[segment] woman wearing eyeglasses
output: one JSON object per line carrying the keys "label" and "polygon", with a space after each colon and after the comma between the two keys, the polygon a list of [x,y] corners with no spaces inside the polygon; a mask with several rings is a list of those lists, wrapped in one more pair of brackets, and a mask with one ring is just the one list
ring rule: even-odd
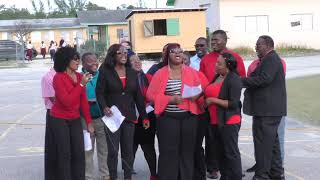
{"label": "woman wearing eyeglasses", "polygon": [[85,159],[84,148],[83,131],[80,116],[80,110],[87,124],[88,130],[92,134],[94,131],[91,119],[85,86],[91,77],[89,73],[82,75],[77,72],[78,67],[80,62],[79,55],[76,50],[70,47],[65,47],[58,50],[55,55],[54,68],[57,73],[56,74],[53,79],[53,85],[55,92],[55,100],[52,108],[50,112],[51,118],[48,122],[48,129],[51,136],[52,136],[53,142],[49,148],[56,152],[56,164],[51,165],[55,168],[56,179],[63,180],[85,180]]}
{"label": "woman wearing eyeglasses", "polygon": [[96,87],[96,94],[98,102],[106,116],[112,116],[112,111],[109,109],[113,106],[117,107],[125,118],[125,119],[121,126],[117,131],[113,133],[106,127],[106,133],[108,148],[108,156],[107,161],[111,180],[117,179],[117,170],[119,143],[121,147],[121,154],[125,180],[131,180],[133,165],[133,146],[135,126],[137,119],[135,106],[136,106],[142,121],[141,123],[145,128],[149,128],[149,122],[147,119],[147,114],[145,108],[144,99],[140,91],[137,78],[137,73],[130,67],[130,63],[127,59],[127,50],[119,44],[113,44],[108,50],[105,60],[99,70],[99,74]]}
{"label": "woman wearing eyeglasses", "polygon": [[167,50],[164,56],[163,62],[165,66],[156,72],[149,86],[147,93],[147,99],[154,103],[155,110],[154,111],[158,117],[157,122],[157,128],[159,148],[158,180],[175,180],[179,179],[184,180],[191,180],[193,176],[194,151],[196,138],[197,116],[199,111],[197,103],[195,102],[198,96],[187,98],[182,98],[182,93],[185,85],[192,86],[199,86],[201,83],[197,72],[193,69],[187,66],[183,65],[183,60],[182,58],[183,52],[179,44],[173,43],[167,45]]}
{"label": "woman wearing eyeglasses", "polygon": [[232,54],[224,52],[218,57],[215,68],[217,73],[210,84],[206,87],[205,92],[206,99],[205,101],[210,114],[210,125],[211,132],[217,134],[217,138],[210,142],[219,149],[217,155],[220,167],[220,172],[221,176],[220,179],[224,179],[241,180],[242,178],[241,158],[238,146],[238,134],[240,129],[241,119],[241,103],[240,99],[242,86],[240,78],[237,71],[237,62],[235,58]]}

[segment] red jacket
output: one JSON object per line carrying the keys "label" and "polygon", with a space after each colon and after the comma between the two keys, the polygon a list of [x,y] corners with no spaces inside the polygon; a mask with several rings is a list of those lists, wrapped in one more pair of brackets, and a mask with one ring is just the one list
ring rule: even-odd
{"label": "red jacket", "polygon": [[[166,108],[168,104],[172,97],[172,96],[165,95],[165,91],[168,79],[169,79],[169,69],[167,65],[156,72],[151,81],[146,95],[148,100],[154,103],[154,109],[155,114],[160,115]],[[183,91],[184,84],[186,84],[190,86],[199,86],[201,83],[199,76],[197,71],[196,71],[190,67],[183,65],[182,66],[182,82],[181,95]],[[178,105],[177,106],[181,109],[189,111],[194,114],[199,114],[199,108],[197,103],[188,99],[184,99],[182,103]]]}
{"label": "red jacket", "polygon": [[[200,71],[204,73],[206,76],[209,82],[211,82],[213,79],[216,73],[215,70],[216,63],[220,53],[215,52],[211,52],[203,57],[200,63]],[[237,54],[237,53],[227,49],[223,51],[231,54],[236,58],[237,64],[237,70],[239,74],[239,76],[244,77],[246,77],[246,73],[244,64],[243,60],[240,55]]]}
{"label": "red jacket", "polygon": [[56,98],[53,106],[50,112],[51,116],[67,120],[72,120],[76,119],[80,117],[80,109],[82,114],[85,119],[87,124],[90,124],[92,120],[90,115],[89,106],[86,93],[86,88],[79,85],[82,78],[82,76],[80,73],[76,73],[77,77],[77,83],[74,83],[70,76],[67,73],[57,72],[53,79],[53,85],[55,92],[55,96]]}

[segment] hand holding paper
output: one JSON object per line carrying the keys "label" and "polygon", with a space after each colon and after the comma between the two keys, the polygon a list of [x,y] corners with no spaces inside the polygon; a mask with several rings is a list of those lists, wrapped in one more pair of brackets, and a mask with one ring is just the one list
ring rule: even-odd
{"label": "hand holding paper", "polygon": [[199,95],[202,91],[201,85],[197,86],[189,86],[185,84],[184,87],[182,95],[182,98],[189,98]]}
{"label": "hand holding paper", "polygon": [[116,106],[112,106],[110,109],[111,113],[112,111],[112,116],[108,117],[109,116],[104,116],[102,119],[105,124],[109,129],[112,133],[116,132],[120,127],[125,118],[121,113],[117,107]]}

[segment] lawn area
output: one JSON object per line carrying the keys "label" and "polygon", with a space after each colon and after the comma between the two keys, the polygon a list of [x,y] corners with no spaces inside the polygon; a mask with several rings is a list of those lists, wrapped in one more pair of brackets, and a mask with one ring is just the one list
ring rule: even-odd
{"label": "lawn area", "polygon": [[316,75],[318,76],[313,76],[301,78],[293,79],[287,81],[288,109],[288,116],[295,118],[299,120],[307,122],[314,125],[320,125],[320,94],[319,96],[320,90],[320,75]]}

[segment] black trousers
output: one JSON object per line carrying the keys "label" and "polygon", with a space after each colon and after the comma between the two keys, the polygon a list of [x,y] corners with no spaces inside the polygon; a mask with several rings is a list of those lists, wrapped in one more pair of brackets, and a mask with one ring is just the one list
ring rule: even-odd
{"label": "black trousers", "polygon": [[205,160],[207,168],[207,170],[210,174],[213,171],[219,171],[219,163],[217,153],[218,155],[218,146],[216,145],[218,141],[218,129],[216,128],[212,128],[210,124],[209,126],[210,123],[208,123],[205,138]]}
{"label": "black trousers", "polygon": [[[206,180],[206,162],[205,151],[202,145],[203,143],[204,138],[206,135],[209,129],[209,122],[210,118],[208,113],[204,113],[204,114],[199,115],[199,119],[197,129],[197,135],[195,148],[194,163],[194,180]],[[206,146],[206,150],[208,150],[208,146]],[[208,141],[208,138],[205,139]]]}
{"label": "black trousers", "polygon": [[107,127],[106,129],[106,133],[108,149],[108,153],[107,162],[109,170],[111,180],[117,179],[118,178],[117,171],[118,159],[119,143],[121,147],[122,168],[123,166],[124,172],[124,178],[129,178],[132,176],[133,164],[134,157],[133,152],[133,144],[134,138],[135,124],[134,124],[130,122],[123,122],[119,129],[116,132],[112,133]]}
{"label": "black trousers", "polygon": [[158,180],[192,180],[193,176],[194,162],[194,153],[197,131],[196,133],[198,120],[197,116],[191,114],[187,112],[176,113],[172,113],[164,112],[157,120],[157,128],[159,147],[159,153],[158,176]]}
{"label": "black trousers", "polygon": [[282,175],[284,174],[284,170],[282,166],[282,162],[280,148],[279,140],[277,131],[282,117],[281,116],[277,117],[269,117],[253,116],[253,133],[255,153],[256,162],[256,166],[257,170],[255,172],[255,176],[261,179],[283,179]]}
{"label": "black trousers", "polygon": [[[156,170],[156,153],[155,149],[154,144],[140,144],[142,150],[144,154],[145,159],[146,159],[150,172],[151,176],[155,176],[157,175]],[[133,150],[134,154],[135,155],[137,151],[139,144],[134,144]]]}
{"label": "black trousers", "polygon": [[49,147],[49,149],[56,148],[56,158],[57,164],[56,171],[56,179],[63,180],[85,180],[85,161],[84,148],[83,131],[80,118],[73,120],[66,120],[52,117],[49,121],[49,126],[52,130],[54,141],[57,142],[55,147]]}
{"label": "black trousers", "polygon": [[49,127],[50,115],[50,109],[47,109],[46,115],[46,119],[45,138],[44,157],[44,162],[45,166],[44,171],[45,169],[44,175],[45,173],[45,180],[56,180],[56,169],[57,165],[56,156],[56,143],[54,140],[53,131],[52,133],[52,128]]}
{"label": "black trousers", "polygon": [[242,178],[242,169],[240,152],[238,146],[238,136],[240,128],[240,124],[231,124],[233,125],[215,126],[211,126],[212,130],[216,132],[217,132],[217,140],[218,141],[214,142],[218,148],[217,158],[218,157],[220,168],[220,173],[221,175],[220,180],[241,180]]}

